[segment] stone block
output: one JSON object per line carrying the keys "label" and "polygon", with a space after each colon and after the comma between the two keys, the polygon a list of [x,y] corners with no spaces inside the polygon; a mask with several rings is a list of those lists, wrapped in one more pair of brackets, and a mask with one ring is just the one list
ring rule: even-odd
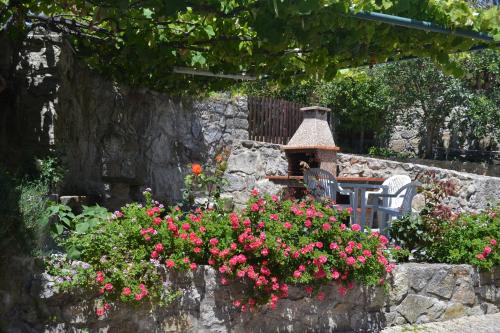
{"label": "stone block", "polygon": [[410,323],[420,323],[427,322],[435,320],[440,317],[446,308],[446,304],[444,302],[440,301],[435,298],[419,295],[410,294],[403,301],[397,308],[397,312],[402,316]]}

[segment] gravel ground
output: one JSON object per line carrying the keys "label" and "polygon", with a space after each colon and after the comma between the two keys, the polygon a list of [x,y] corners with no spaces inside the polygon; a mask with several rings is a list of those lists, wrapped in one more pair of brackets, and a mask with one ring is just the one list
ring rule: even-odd
{"label": "gravel ground", "polygon": [[472,316],[459,318],[457,319],[441,322],[437,322],[415,325],[406,325],[390,327],[383,330],[382,333],[406,333],[410,332],[423,333],[477,333],[500,333],[500,313],[495,314]]}

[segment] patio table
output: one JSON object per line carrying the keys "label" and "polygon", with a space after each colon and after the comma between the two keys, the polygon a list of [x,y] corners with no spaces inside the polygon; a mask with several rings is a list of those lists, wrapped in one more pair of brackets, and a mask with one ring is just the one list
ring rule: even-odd
{"label": "patio table", "polygon": [[[364,230],[366,221],[366,209],[372,207],[372,205],[367,205],[367,202],[365,202],[365,192],[368,190],[373,190],[382,189],[382,194],[388,194],[388,186],[385,185],[371,184],[353,183],[339,182],[340,186],[345,189],[352,190],[354,194],[353,200],[355,207],[352,207],[352,219],[353,223],[357,223],[358,211],[358,207],[360,210],[360,223],[362,230]],[[388,198],[383,196],[383,205],[386,206],[388,202]]]}

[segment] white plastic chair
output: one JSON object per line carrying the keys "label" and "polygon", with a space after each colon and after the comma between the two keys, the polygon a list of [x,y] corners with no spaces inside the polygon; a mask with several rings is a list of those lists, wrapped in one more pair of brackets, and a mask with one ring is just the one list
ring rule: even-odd
{"label": "white plastic chair", "polygon": [[396,193],[392,194],[376,194],[375,196],[379,198],[397,198],[404,192],[400,205],[395,207],[381,206],[375,205],[374,210],[372,213],[372,217],[375,211],[381,215],[381,221],[379,227],[381,233],[385,234],[387,225],[386,216],[387,214],[389,222],[394,219],[400,218],[412,211],[412,207],[411,207],[413,199],[417,193],[417,189],[421,186],[420,182],[414,181],[407,184],[400,188]]}
{"label": "white plastic chair", "polygon": [[[384,181],[382,185],[387,186],[388,190],[387,193],[391,195],[396,193],[397,191],[405,185],[411,183],[411,178],[406,175],[396,175],[390,177]],[[397,197],[389,197],[388,200],[387,207],[395,208],[400,206],[406,191],[402,191]],[[374,191],[366,191],[364,200],[368,205],[370,199],[377,197],[374,195],[382,194],[382,188]]]}
{"label": "white plastic chair", "polygon": [[[393,195],[399,191],[403,187],[411,182],[411,178],[406,175],[396,175],[390,177],[384,181],[382,185],[387,187],[387,194]],[[364,199],[367,207],[373,209],[372,213],[370,217],[370,227],[374,227],[373,226],[374,209],[382,203],[378,201],[382,198],[379,195],[383,193],[383,189],[379,189],[374,191],[366,191]],[[387,206],[384,207],[393,208],[398,208],[402,205],[403,199],[406,193],[406,190],[402,190],[396,197],[389,196],[386,198]],[[370,204],[370,199],[374,199],[376,201]]]}

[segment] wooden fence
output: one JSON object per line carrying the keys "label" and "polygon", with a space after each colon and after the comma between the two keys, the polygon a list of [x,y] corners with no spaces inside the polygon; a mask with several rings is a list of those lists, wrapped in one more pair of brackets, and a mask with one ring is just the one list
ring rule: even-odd
{"label": "wooden fence", "polygon": [[301,123],[303,118],[300,109],[303,105],[297,103],[266,97],[252,97],[248,96],[248,104],[249,138],[253,140],[281,144],[287,144]]}

